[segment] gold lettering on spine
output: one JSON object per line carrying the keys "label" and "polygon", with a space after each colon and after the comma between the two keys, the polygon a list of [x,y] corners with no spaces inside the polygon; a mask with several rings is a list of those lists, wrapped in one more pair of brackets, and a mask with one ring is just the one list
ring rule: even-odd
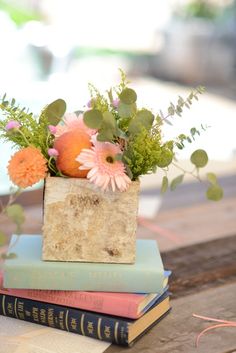
{"label": "gold lettering on spine", "polygon": [[114,335],[116,343],[120,343],[118,341],[118,330],[119,322],[116,322],[115,325],[115,330]]}
{"label": "gold lettering on spine", "polygon": [[72,317],[71,319],[70,326],[71,326],[73,330],[77,331],[78,330],[77,326],[78,324],[77,323],[77,319]]}
{"label": "gold lettering on spine", "polygon": [[91,335],[93,335],[94,331],[94,323],[92,321],[88,321],[87,326],[88,333]]}
{"label": "gold lettering on spine", "polygon": [[44,309],[40,309],[39,315],[40,317],[40,322],[42,323],[46,323],[46,310]]}
{"label": "gold lettering on spine", "polygon": [[13,304],[10,302],[8,302],[6,308],[7,313],[12,316],[14,316],[14,311]]}
{"label": "gold lettering on spine", "polygon": [[20,301],[18,303],[18,314],[20,319],[23,320],[25,319],[24,310],[24,302]]}
{"label": "gold lettering on spine", "polygon": [[18,298],[15,298],[14,308],[15,316],[18,320],[17,306],[17,302]]}
{"label": "gold lettering on spine", "polygon": [[38,307],[33,307],[32,309],[32,313],[33,319],[35,322],[39,322],[39,314]]}
{"label": "gold lettering on spine", "polygon": [[6,299],[5,295],[3,295],[2,300],[2,308],[4,316],[6,316],[5,305],[5,297]]}
{"label": "gold lettering on spine", "polygon": [[97,333],[99,339],[102,340],[101,331],[101,326],[102,318],[99,318],[98,322]]}
{"label": "gold lettering on spine", "polygon": [[85,314],[82,314],[81,319],[81,331],[83,335],[85,335],[84,328],[84,320]]}
{"label": "gold lettering on spine", "polygon": [[69,333],[68,320],[68,315],[69,311],[68,310],[66,311],[65,322],[66,328]]}
{"label": "gold lettering on spine", "polygon": [[104,333],[106,338],[110,338],[111,336],[111,327],[106,325],[105,326]]}
{"label": "gold lettering on spine", "polygon": [[64,330],[65,329],[64,324],[65,324],[64,320],[65,316],[64,314],[65,314],[64,310],[62,311],[60,311],[59,314],[58,319],[59,317],[59,325],[62,330]]}
{"label": "gold lettering on spine", "polygon": [[54,312],[53,308],[49,308],[48,311],[48,324],[50,327],[54,327]]}

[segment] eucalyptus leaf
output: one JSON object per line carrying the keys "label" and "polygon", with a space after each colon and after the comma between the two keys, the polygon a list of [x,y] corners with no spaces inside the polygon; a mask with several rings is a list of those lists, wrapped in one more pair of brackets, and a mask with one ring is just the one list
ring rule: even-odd
{"label": "eucalyptus leaf", "polygon": [[75,116],[80,116],[78,115],[83,114],[83,111],[81,110],[77,110],[73,112],[77,115]]}
{"label": "eucalyptus leaf", "polygon": [[211,172],[210,172],[208,173],[207,174],[207,179],[210,183],[214,185],[217,184],[217,178],[215,174]]}
{"label": "eucalyptus leaf", "polygon": [[118,128],[116,132],[116,135],[121,138],[127,140],[127,136],[125,132],[122,130]]}
{"label": "eucalyptus leaf", "polygon": [[117,125],[116,120],[112,113],[108,111],[107,111],[103,113],[103,118],[102,129],[109,129],[113,132],[115,133],[117,129]]}
{"label": "eucalyptus leaf", "polygon": [[90,128],[94,129],[98,129],[101,127],[103,120],[103,116],[102,112],[96,109],[92,109],[85,112],[83,117],[84,121],[85,124]]}
{"label": "eucalyptus leaf", "polygon": [[148,130],[150,130],[152,126],[154,120],[154,116],[150,111],[143,109],[139,111],[138,111],[137,115],[132,119],[129,125],[128,130],[131,135],[135,135],[137,134],[144,128]]}
{"label": "eucalyptus leaf", "polygon": [[175,142],[177,143],[175,143],[177,147],[181,150],[185,147],[184,146],[182,143]]}
{"label": "eucalyptus leaf", "polygon": [[127,118],[134,115],[136,112],[137,108],[135,103],[131,104],[126,104],[121,101],[120,101],[118,105],[118,113],[121,118]]}
{"label": "eucalyptus leaf", "polygon": [[48,120],[49,124],[53,125],[57,125],[61,120],[61,119],[64,115],[66,110],[66,104],[64,100],[62,99],[58,99],[47,105],[43,112],[46,116]]}
{"label": "eucalyptus leaf", "polygon": [[161,157],[158,161],[157,166],[161,168],[164,168],[170,165],[173,159],[173,152],[167,149],[162,148],[164,149],[162,149]]}
{"label": "eucalyptus leaf", "polygon": [[175,190],[178,185],[182,183],[184,176],[184,174],[182,174],[173,179],[170,185],[170,189],[173,190]]}
{"label": "eucalyptus leaf", "polygon": [[100,130],[97,136],[97,140],[101,142],[105,142],[108,141],[108,142],[112,141],[113,137],[113,133],[109,130]]}
{"label": "eucalyptus leaf", "polygon": [[3,254],[1,255],[2,259],[13,259],[17,258],[17,254],[15,253],[11,253],[7,254]]}
{"label": "eucalyptus leaf", "polygon": [[167,191],[169,182],[167,176],[164,176],[162,180],[161,191],[161,193],[165,193]]}
{"label": "eucalyptus leaf", "polygon": [[163,121],[161,117],[162,116],[157,115],[155,120],[157,125],[159,125],[159,126],[163,125]]}
{"label": "eucalyptus leaf", "polygon": [[122,102],[129,105],[135,103],[137,99],[137,95],[135,91],[134,90],[129,88],[125,88],[120,94],[119,97]]}
{"label": "eucalyptus leaf", "polygon": [[207,189],[206,196],[209,200],[216,201],[218,201],[222,199],[223,195],[223,189],[217,184],[213,185],[212,185]]}
{"label": "eucalyptus leaf", "polygon": [[18,204],[14,204],[9,206],[6,208],[6,213],[9,218],[16,224],[18,228],[23,224],[25,220],[24,211],[22,206]]}
{"label": "eucalyptus leaf", "polygon": [[168,125],[173,126],[173,125],[170,120],[169,120],[166,118],[162,121]]}
{"label": "eucalyptus leaf", "polygon": [[202,168],[205,167],[208,162],[208,157],[207,153],[203,150],[201,149],[197,149],[199,150],[194,151],[191,156],[190,159],[193,164],[198,168]]}
{"label": "eucalyptus leaf", "polygon": [[2,246],[6,244],[7,242],[7,238],[6,234],[2,231],[0,229],[0,246]]}

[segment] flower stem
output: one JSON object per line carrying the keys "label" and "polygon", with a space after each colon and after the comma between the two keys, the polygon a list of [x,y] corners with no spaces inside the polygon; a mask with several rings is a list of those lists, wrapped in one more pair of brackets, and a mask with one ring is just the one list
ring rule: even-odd
{"label": "flower stem", "polygon": [[20,133],[24,140],[27,145],[30,146],[30,143],[29,142],[26,138],[23,132],[19,129],[18,130],[19,134]]}
{"label": "flower stem", "polygon": [[194,173],[195,168],[192,172],[186,170],[180,166],[173,162],[172,161],[172,165],[176,167],[176,168],[181,170],[184,174],[188,174],[190,175],[199,181],[202,182],[202,179],[200,178],[198,170],[197,171],[197,175],[195,174]]}
{"label": "flower stem", "polygon": [[51,163],[53,159],[53,157],[50,157],[48,161],[48,166],[50,170],[52,170],[56,175],[58,171],[56,169]]}

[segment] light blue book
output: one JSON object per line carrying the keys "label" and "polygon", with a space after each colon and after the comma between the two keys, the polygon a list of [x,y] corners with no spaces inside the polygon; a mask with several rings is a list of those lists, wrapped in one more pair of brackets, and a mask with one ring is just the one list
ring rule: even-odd
{"label": "light blue book", "polygon": [[136,264],[114,264],[92,263],[70,262],[54,262],[41,260],[42,242],[42,237],[39,235],[21,235],[18,241],[14,244],[17,237],[13,235],[11,241],[12,246],[10,251],[16,254],[16,258],[6,260],[4,267],[4,288],[11,288],[41,289],[56,290],[69,290],[119,292],[150,293],[157,293],[162,292],[168,281],[168,273],[165,273],[156,241],[152,240],[137,240],[136,260]]}

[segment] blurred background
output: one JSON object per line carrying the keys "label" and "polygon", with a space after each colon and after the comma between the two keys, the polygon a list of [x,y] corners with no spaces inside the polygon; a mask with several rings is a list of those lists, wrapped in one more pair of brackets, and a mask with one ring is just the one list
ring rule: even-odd
{"label": "blurred background", "polygon": [[[180,162],[188,169],[188,159],[192,151],[198,148],[206,148],[211,161],[206,169],[216,172],[222,182],[226,195],[232,195],[236,179],[236,33],[236,0],[167,0],[163,1],[149,0],[144,1],[124,0],[113,2],[106,0],[88,0],[84,1],[68,0],[0,0],[0,28],[1,40],[0,63],[0,94],[7,92],[8,97],[14,97],[20,105],[27,107],[36,114],[48,103],[57,98],[64,98],[68,105],[68,111],[75,111],[84,107],[89,98],[87,83],[92,82],[99,90],[104,91],[119,82],[119,73],[118,68],[122,68],[127,74],[138,94],[138,102],[155,111],[161,110],[165,113],[170,101],[176,102],[179,95],[185,96],[191,88],[200,84],[206,86],[206,93],[180,118],[176,117],[174,127],[166,127],[164,132],[167,136],[176,136],[180,132],[188,132],[191,127],[199,127],[203,124],[210,127],[193,145],[189,145],[179,156]],[[158,174],[142,177],[142,190],[144,197],[143,210],[147,209],[145,201],[146,194],[151,215],[151,208],[187,205],[205,199],[203,190],[199,191],[193,179],[186,178],[186,185],[173,196],[169,192],[163,202],[159,190],[162,175]],[[0,142],[0,195],[8,194],[10,185],[6,172],[6,166],[12,152],[11,146]],[[172,170],[172,175],[178,175],[180,170]],[[154,189],[156,197],[150,201]],[[187,192],[197,189],[194,193]]]}

